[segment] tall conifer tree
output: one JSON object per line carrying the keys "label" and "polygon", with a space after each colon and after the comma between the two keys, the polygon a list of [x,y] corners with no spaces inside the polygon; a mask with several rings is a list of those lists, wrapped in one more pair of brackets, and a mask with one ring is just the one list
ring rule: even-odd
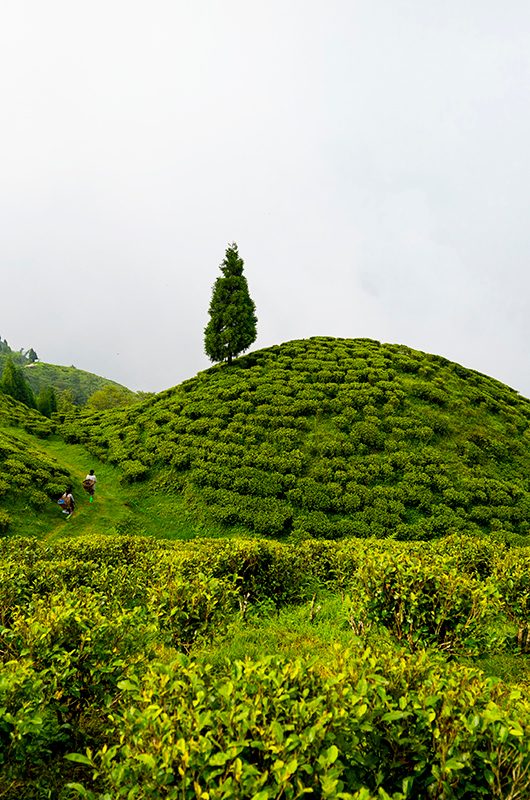
{"label": "tall conifer tree", "polygon": [[5,363],[0,384],[0,391],[29,406],[35,409],[35,400],[33,392],[31,388],[25,379],[21,368],[15,365],[12,359],[8,358]]}
{"label": "tall conifer tree", "polygon": [[234,357],[247,350],[257,337],[257,318],[255,314],[255,305],[250,296],[247,281],[243,274],[244,261],[239,256],[237,244],[233,243],[226,250],[225,257],[220,267],[223,276],[218,277],[214,285],[209,310],[210,320],[205,329],[205,351],[211,361],[226,361],[230,363]]}

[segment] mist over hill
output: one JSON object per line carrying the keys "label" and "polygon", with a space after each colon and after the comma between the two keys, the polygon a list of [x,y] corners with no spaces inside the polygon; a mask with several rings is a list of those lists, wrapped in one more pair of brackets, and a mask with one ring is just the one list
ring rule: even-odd
{"label": "mist over hill", "polygon": [[191,510],[199,517],[229,526],[243,526],[261,535],[338,538],[346,535],[425,539],[459,531],[526,536],[530,530],[530,401],[500,382],[442,358],[402,346],[363,339],[350,340],[318,337],[287,343],[244,356],[231,365],[215,366],[178,386],[131,408],[67,419],[62,430],[68,441],[83,443],[97,456],[121,467],[127,481],[149,480],[150,491],[181,492]]}

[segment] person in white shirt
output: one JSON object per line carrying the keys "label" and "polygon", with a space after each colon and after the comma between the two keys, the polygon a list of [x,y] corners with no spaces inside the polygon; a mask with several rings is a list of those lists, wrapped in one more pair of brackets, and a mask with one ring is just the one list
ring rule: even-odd
{"label": "person in white shirt", "polygon": [[95,487],[97,480],[95,475],[94,470],[90,470],[83,482],[83,488],[88,492],[89,496],[89,502],[92,503],[94,499]]}

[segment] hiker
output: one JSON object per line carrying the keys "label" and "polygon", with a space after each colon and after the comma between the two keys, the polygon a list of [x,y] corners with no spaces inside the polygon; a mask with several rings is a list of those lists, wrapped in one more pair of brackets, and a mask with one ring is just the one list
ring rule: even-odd
{"label": "hiker", "polygon": [[94,470],[90,470],[90,471],[84,480],[82,484],[84,489],[88,492],[89,496],[89,502],[92,503],[94,499],[95,487],[97,480],[95,475]]}
{"label": "hiker", "polygon": [[75,502],[72,493],[72,487],[68,486],[58,502],[62,509],[62,513],[67,514],[66,518],[69,519],[73,513],[75,509]]}

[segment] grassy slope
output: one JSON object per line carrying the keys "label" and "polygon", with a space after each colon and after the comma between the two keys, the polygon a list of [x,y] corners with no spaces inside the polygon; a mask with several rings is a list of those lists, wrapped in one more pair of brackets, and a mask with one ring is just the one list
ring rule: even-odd
{"label": "grassy slope", "polygon": [[56,391],[70,390],[73,394],[75,404],[83,405],[94,392],[109,385],[117,387],[127,393],[136,394],[126,387],[116,382],[77,368],[73,366],[56,365],[42,362],[29,363],[22,353],[8,349],[0,352],[0,377],[3,370],[6,359],[11,358],[19,366],[23,368],[25,377],[36,396],[42,388],[53,386]]}
{"label": "grassy slope", "polygon": [[[0,394],[0,531],[2,512],[9,515],[10,521],[7,532],[12,535],[29,535],[51,540],[63,535],[76,536],[85,534],[134,532],[153,536],[184,539],[203,534],[201,527],[192,523],[182,509],[182,502],[179,498],[147,496],[142,487],[123,487],[118,469],[97,459],[82,446],[66,444],[60,437],[53,435],[51,422],[37,412],[6,396]],[[68,483],[72,484],[77,505],[75,516],[66,521],[55,501]],[[95,468],[99,480],[96,503],[89,504],[87,495],[80,484],[90,468]]]}
{"label": "grassy slope", "polygon": [[[32,536],[51,541],[63,536],[74,537],[88,535],[133,533],[156,537],[182,540],[203,536],[219,536],[224,533],[218,525],[207,530],[187,513],[182,500],[168,495],[147,495],[143,486],[123,486],[119,469],[94,457],[83,446],[67,444],[56,435],[40,440],[19,428],[0,426],[0,462],[2,458],[2,446],[8,444],[17,449],[27,468],[28,478],[27,483],[19,487],[11,484],[11,490],[0,498],[0,508],[8,513],[11,519],[8,534],[18,536]],[[43,462],[46,466],[46,474],[53,470],[52,478],[58,489],[71,482],[76,503],[76,513],[67,521],[56,503],[57,492],[45,497],[47,480],[39,473]],[[94,469],[98,479],[95,501],[91,504],[81,484],[89,469]],[[37,507],[27,500],[34,491],[39,492],[41,501]],[[3,466],[4,479],[8,476],[8,466]]]}
{"label": "grassy slope", "polygon": [[347,535],[429,539],[451,531],[496,532],[527,536],[530,530],[530,402],[499,382],[443,359],[396,345],[382,345],[376,341],[318,338],[288,343],[240,358],[231,366],[217,366],[131,409],[80,417],[63,428],[68,440],[85,443],[91,452],[125,470],[131,480],[149,478],[149,492],[180,492],[198,519],[232,526],[240,524],[261,534],[336,537]]}
{"label": "grassy slope", "polygon": [[[64,535],[134,533],[167,538],[186,539],[206,534],[204,526],[191,518],[181,497],[148,493],[143,485],[123,486],[119,469],[108,463],[102,462],[82,446],[67,444],[58,436],[52,434],[53,427],[48,419],[9,397],[0,394],[0,532],[2,528],[2,513],[9,515],[10,521],[7,531],[10,535],[28,535],[51,540]],[[68,483],[72,484],[77,505],[76,516],[66,522],[55,501]],[[90,468],[95,469],[99,481],[96,502],[91,505],[81,483]],[[221,536],[224,532],[222,527],[213,525],[206,530],[209,536]]]}
{"label": "grassy slope", "polygon": [[[0,499],[13,517],[12,533],[36,535],[47,543],[57,541],[58,548],[43,548],[45,560],[50,557],[46,551],[59,551],[66,557],[71,547],[71,561],[83,566],[83,548],[104,551],[106,546],[89,538],[96,533],[142,532],[158,537],[185,538],[199,535],[205,531],[198,522],[192,523],[183,501],[199,504],[194,510],[195,518],[206,517],[200,490],[208,487],[185,483],[182,470],[168,469],[166,462],[174,456],[173,448],[182,444],[182,438],[172,441],[173,423],[185,421],[188,452],[202,444],[201,457],[204,461],[210,454],[221,456],[224,451],[216,448],[219,441],[227,445],[228,456],[235,448],[240,458],[244,447],[250,447],[252,457],[256,457],[255,440],[249,430],[229,426],[245,424],[230,405],[246,392],[255,399],[260,398],[258,417],[250,404],[246,418],[269,420],[271,431],[278,432],[274,419],[283,418],[279,409],[301,398],[285,394],[276,386],[269,402],[264,402],[275,372],[274,366],[246,359],[233,370],[215,369],[177,390],[165,393],[158,401],[144,403],[130,414],[115,412],[93,416],[99,431],[104,430],[101,440],[93,430],[87,440],[92,454],[81,444],[68,444],[50,433],[44,421],[43,438],[37,439],[31,432],[41,425],[41,418],[9,401],[4,404],[3,427],[0,431],[0,441],[16,447],[30,469],[35,466],[34,480],[39,480],[37,461],[42,458],[57,466],[58,474],[71,477],[79,507],[71,521],[66,522],[52,501],[39,510],[26,506],[23,499],[11,493]],[[525,444],[528,436],[527,404],[514,393],[490,380],[471,373],[469,387],[456,380],[452,367],[445,367],[444,390],[448,398],[439,406],[440,394],[433,406],[415,394],[415,379],[406,372],[397,379],[409,393],[401,405],[400,431],[406,431],[405,418],[414,421],[416,432],[427,418],[440,424],[445,421],[445,438],[438,438],[437,447],[447,446],[446,461],[430,461],[440,467],[458,471],[462,464],[468,470],[480,470],[486,479],[511,482],[515,479],[524,490],[526,446],[509,449],[512,439]],[[315,607],[309,599],[302,603],[275,609],[273,580],[277,574],[270,570],[271,581],[263,581],[270,591],[270,601],[249,609],[247,619],[231,613],[228,632],[214,631],[214,635],[198,642],[191,656],[220,670],[226,659],[247,658],[256,659],[265,653],[283,653],[289,660],[301,656],[316,657],[319,668],[330,665],[337,651],[352,645],[352,636],[343,593],[320,592]],[[347,432],[352,439],[352,426],[369,418],[380,420],[367,423],[385,432],[390,440],[396,437],[397,424],[389,430],[384,428],[384,415],[363,411],[344,424],[328,400],[335,400],[341,392],[334,389],[332,398],[326,391],[320,401],[324,414],[300,415],[305,424],[300,428],[285,426],[284,430],[297,431],[301,436],[295,442],[306,457],[313,456],[318,468],[343,456],[332,453],[337,441],[344,447],[344,440],[338,435]],[[497,652],[483,654],[481,664],[487,673],[513,681],[528,681],[528,656]],[[118,449],[130,440],[136,441],[136,450],[124,451],[128,457],[124,461],[145,457],[145,452],[156,453],[156,458],[145,461],[151,472],[152,483],[123,483]],[[355,646],[360,654],[365,646],[379,646],[388,663],[400,663],[401,653],[387,634],[368,631]],[[375,449],[356,438],[356,447],[349,455],[358,472],[364,464],[373,467],[384,460],[385,450]],[[497,448],[495,457],[487,455],[483,448],[478,460],[467,463],[459,449],[472,440],[470,435],[481,430],[482,442]],[[79,483],[89,468],[95,468],[99,481],[96,502],[91,506]],[[368,554],[378,546],[395,548],[396,553],[432,546],[389,542],[371,543],[364,545]],[[205,424],[218,414],[221,402],[226,404],[224,423],[218,430],[218,439],[208,439],[209,429]],[[419,457],[431,442],[409,440],[411,455]],[[287,434],[283,433],[277,442],[272,435],[264,444],[286,448]],[[465,391],[478,388],[483,399],[476,404]],[[232,484],[240,466],[229,462]],[[75,542],[58,543],[62,537],[80,538]],[[94,454],[98,449],[108,459],[102,462]],[[89,727],[87,742],[92,745],[93,730]],[[179,486],[185,487],[183,496],[173,492]],[[235,434],[243,437],[246,444],[237,444]],[[381,389],[382,378],[369,385]],[[191,574],[199,572],[202,566],[200,559]],[[274,407],[276,414],[264,413],[267,406]],[[68,602],[75,602],[77,591],[72,591]],[[50,619],[56,610],[51,600],[49,613]],[[301,477],[290,471],[276,474]],[[134,549],[135,539],[123,543]],[[48,667],[41,674],[49,677],[52,673]],[[114,448],[112,462],[108,458],[110,447]],[[30,786],[25,797],[35,797]],[[294,554],[304,548],[290,546]],[[229,543],[229,556],[233,555],[233,543]],[[325,569],[326,561],[324,557],[318,565]],[[63,754],[56,760],[64,767]],[[267,437],[268,429],[262,424],[263,435]],[[12,426],[23,423],[28,430]],[[504,448],[505,457],[501,457],[499,448]],[[496,545],[488,541],[487,546],[495,549]],[[210,565],[218,562],[214,554]],[[360,451],[359,443],[369,449]],[[251,379],[244,385],[245,374]],[[316,402],[310,396],[305,402]],[[441,388],[432,380],[434,389]],[[387,400],[386,413],[391,412]],[[66,684],[73,682],[69,674]],[[211,470],[216,462],[210,459]],[[18,542],[5,543],[16,547]],[[141,593],[142,585],[134,587]],[[21,797],[14,793],[6,797]],[[83,423],[90,427],[89,418]],[[72,727],[78,734],[79,726]]]}
{"label": "grassy slope", "polygon": [[132,391],[114,381],[107,379],[86,371],[71,367],[38,362],[24,367],[24,375],[36,395],[43,388],[47,386],[53,386],[56,391],[70,390],[73,394],[74,400],[77,404],[84,404],[94,392],[109,385],[117,387],[124,391],[134,395]]}

